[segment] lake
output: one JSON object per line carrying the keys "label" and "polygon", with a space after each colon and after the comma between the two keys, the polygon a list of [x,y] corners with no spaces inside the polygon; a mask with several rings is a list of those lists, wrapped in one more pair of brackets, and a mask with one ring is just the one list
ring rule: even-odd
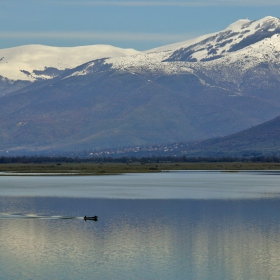
{"label": "lake", "polygon": [[[105,176],[0,176],[0,279],[159,279],[280,279],[280,195],[279,172],[219,172],[187,171],[185,172],[167,172],[151,174],[132,174]],[[83,221],[83,215],[99,215],[99,221]]]}

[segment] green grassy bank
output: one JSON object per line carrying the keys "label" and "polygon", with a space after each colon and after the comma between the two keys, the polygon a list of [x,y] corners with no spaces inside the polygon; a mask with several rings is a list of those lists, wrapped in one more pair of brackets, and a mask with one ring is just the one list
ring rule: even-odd
{"label": "green grassy bank", "polygon": [[69,175],[71,174],[88,175],[117,174],[126,173],[140,173],[159,172],[165,170],[218,170],[227,171],[250,170],[280,170],[280,163],[263,163],[259,162],[255,163],[249,162],[214,162],[186,163],[182,162],[176,163],[147,163],[143,164],[135,162],[137,163],[58,163],[46,163],[38,164],[30,163],[26,164],[18,163],[0,164],[0,172],[5,172],[34,173],[55,173]]}

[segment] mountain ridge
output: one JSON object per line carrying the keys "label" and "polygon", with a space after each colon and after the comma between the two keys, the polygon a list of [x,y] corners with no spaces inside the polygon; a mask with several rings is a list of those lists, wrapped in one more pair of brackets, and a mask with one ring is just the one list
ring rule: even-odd
{"label": "mountain ridge", "polygon": [[108,45],[95,45],[72,47],[58,47],[39,45],[32,44],[34,45],[27,45],[4,49],[0,49],[0,75],[4,78],[11,80],[24,80],[33,82],[39,79],[49,79],[59,75],[59,72],[67,69],[74,68],[82,64],[92,60],[101,58],[135,54],[141,52],[131,49],[124,49]]}
{"label": "mountain ridge", "polygon": [[210,156],[217,155],[221,156],[226,155],[250,156],[263,155],[280,155],[280,116],[266,122],[242,131],[237,133],[228,135],[223,137],[216,138],[203,141],[193,146],[187,153],[191,155],[206,155]]}
{"label": "mountain ridge", "polygon": [[[75,68],[66,70],[52,79],[37,81],[0,97],[0,143],[2,150],[19,151],[19,150],[36,151],[55,149],[68,150],[103,148],[198,140],[223,136],[241,131],[269,120],[280,115],[280,30],[280,19],[267,17],[257,21],[237,21],[221,32],[203,36],[199,39],[185,42],[185,48],[178,44],[175,49],[143,52],[120,57],[102,58],[89,61]],[[239,43],[253,35],[249,45]],[[221,53],[222,57],[205,60]],[[195,58],[197,61],[186,61]],[[237,44],[244,47],[238,49]],[[236,51],[229,51],[236,47]]]}

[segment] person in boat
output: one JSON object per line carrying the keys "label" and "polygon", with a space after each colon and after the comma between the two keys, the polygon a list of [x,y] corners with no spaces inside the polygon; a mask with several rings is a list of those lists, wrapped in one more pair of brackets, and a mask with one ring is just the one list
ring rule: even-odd
{"label": "person in boat", "polygon": [[87,220],[93,220],[97,221],[98,220],[98,216],[89,217],[85,216],[84,217],[85,222]]}

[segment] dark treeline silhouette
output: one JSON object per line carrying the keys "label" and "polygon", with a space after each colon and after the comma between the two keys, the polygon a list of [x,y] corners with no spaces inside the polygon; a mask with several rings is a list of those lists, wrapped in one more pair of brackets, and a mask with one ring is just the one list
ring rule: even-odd
{"label": "dark treeline silhouette", "polygon": [[0,159],[0,163],[44,163],[63,163],[74,162],[78,162],[80,161],[76,158],[64,157],[57,157],[37,156],[25,156],[9,157],[1,156]]}
{"label": "dark treeline silhouette", "polygon": [[142,164],[150,163],[179,162],[191,162],[195,163],[202,162],[271,162],[276,163],[280,162],[280,157],[274,156],[269,156],[243,157],[229,157],[231,156],[223,157],[188,157],[184,156],[180,157],[170,156],[164,156],[142,157],[121,157],[117,158],[109,157],[94,157],[89,158],[67,157],[60,156],[56,157],[40,156],[26,156],[8,157],[2,156],[0,159],[0,164],[17,163],[80,163],[127,163],[138,162]]}

